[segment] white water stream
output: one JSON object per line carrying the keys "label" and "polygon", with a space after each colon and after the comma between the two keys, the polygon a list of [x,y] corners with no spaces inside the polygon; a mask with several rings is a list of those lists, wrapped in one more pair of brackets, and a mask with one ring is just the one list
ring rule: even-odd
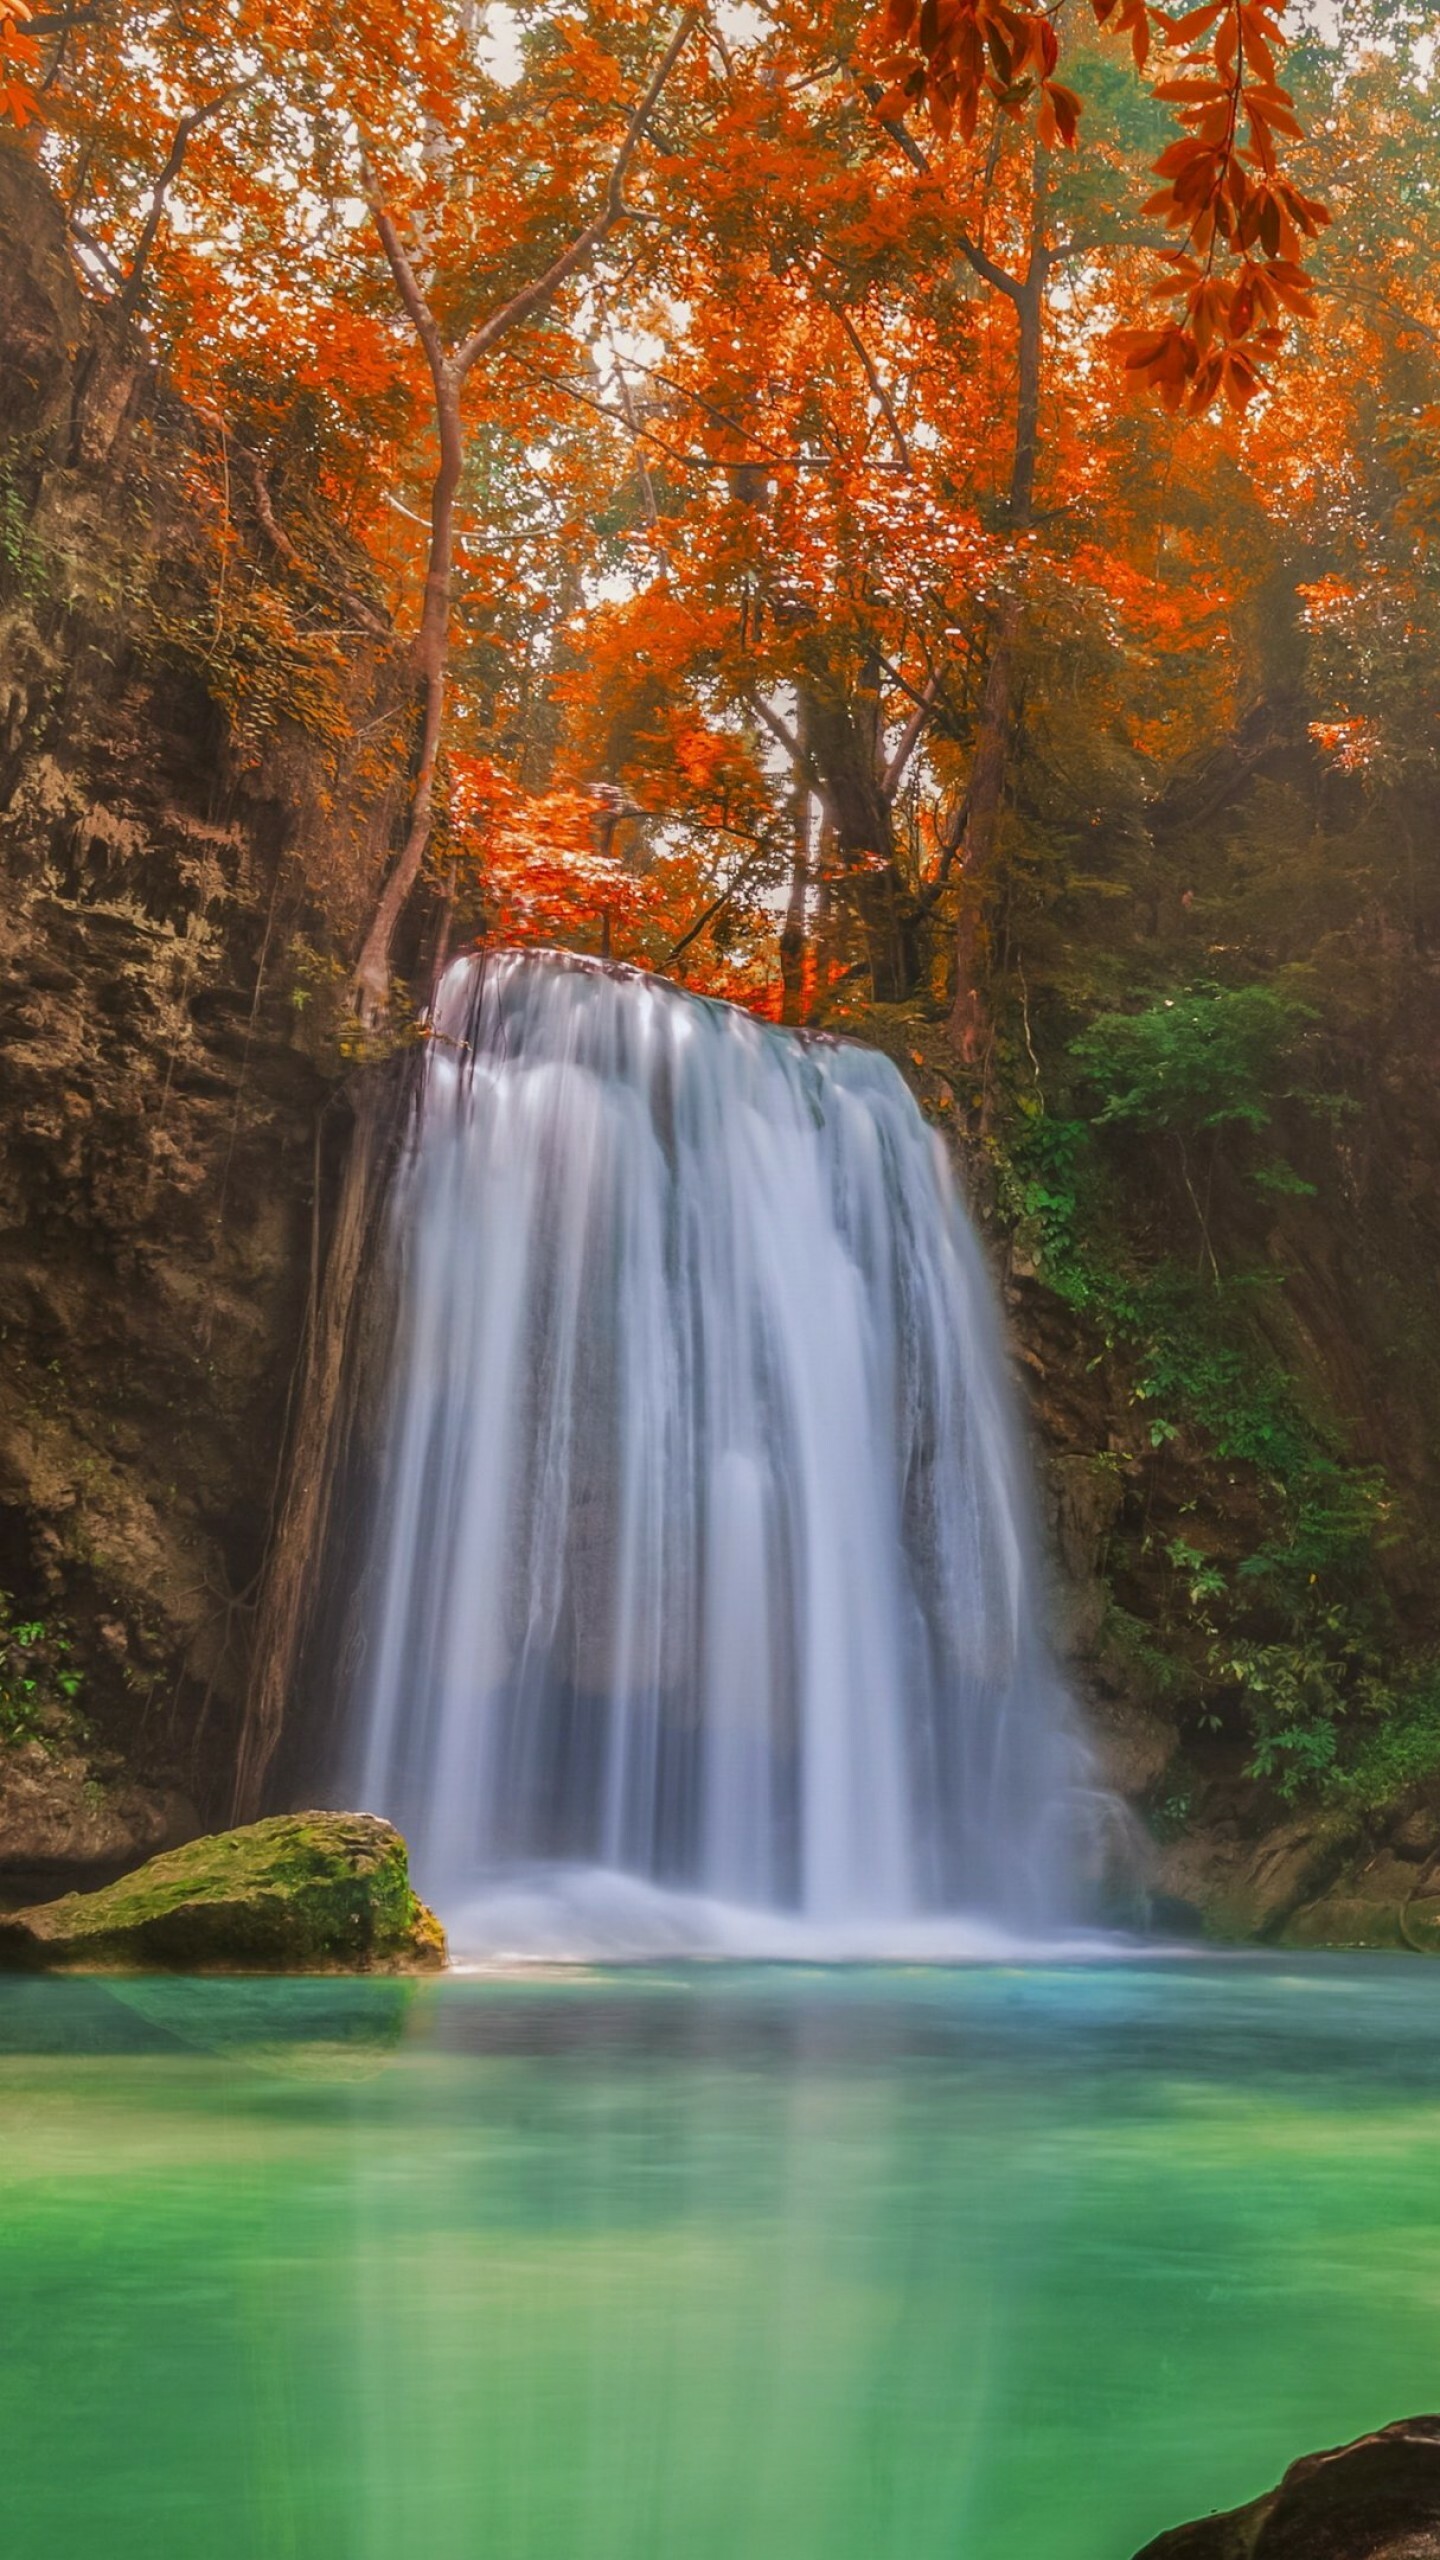
{"label": "white water stream", "polygon": [[785,1033],[641,975],[533,950],[454,962],[436,1000],[414,1138],[389,1211],[400,1315],[348,1777],[408,1834],[418,1886],[443,1912],[460,1955],[672,1952],[860,1956],[989,1953],[1066,1921],[1085,1767],[1039,1626],[1038,1578],[1002,1346],[981,1259],[940,1148],[893,1065],[869,1049]]}

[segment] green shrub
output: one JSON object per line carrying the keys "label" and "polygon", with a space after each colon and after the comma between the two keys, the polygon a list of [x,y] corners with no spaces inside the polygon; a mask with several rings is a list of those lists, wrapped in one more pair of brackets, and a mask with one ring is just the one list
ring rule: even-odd
{"label": "green shrub", "polygon": [[[1103,1013],[1071,1045],[1070,1054],[1087,1086],[1099,1097],[1095,1126],[1124,1125],[1147,1131],[1199,1132],[1237,1125],[1256,1132],[1268,1126],[1301,1034],[1315,1015],[1295,998],[1262,984],[1232,989],[1206,985],[1160,1000],[1138,1014]],[[1271,1184],[1289,1168],[1266,1167]]]}
{"label": "green shrub", "polygon": [[0,1744],[52,1740],[68,1726],[73,1732],[77,1723],[77,1704],[83,1688],[82,1676],[74,1666],[71,1634],[64,1622],[17,1618],[11,1596],[0,1592]]}

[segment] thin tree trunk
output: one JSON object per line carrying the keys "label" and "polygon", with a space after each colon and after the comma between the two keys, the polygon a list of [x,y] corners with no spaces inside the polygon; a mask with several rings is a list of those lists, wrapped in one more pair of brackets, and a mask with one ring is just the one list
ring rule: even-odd
{"label": "thin tree trunk", "polygon": [[816,867],[818,873],[815,906],[815,952],[814,973],[807,1019],[812,1025],[823,1021],[834,971],[836,926],[837,920],[832,877],[835,855],[834,827],[828,816],[822,813]]}
{"label": "thin tree trunk", "polygon": [[337,1441],[357,1296],[374,1223],[375,1197],[391,1122],[389,1080],[373,1069],[361,1074],[352,1092],[354,1119],[331,1242],[308,1322],[298,1409],[286,1463],[284,1499],[273,1528],[261,1586],[245,1714],[238,1751],[231,1820],[253,1821],[262,1809],[266,1779],[283,1731],[329,1516]]}
{"label": "thin tree trunk", "polygon": [[[798,761],[794,769],[791,813],[792,825],[792,855],[788,903],[780,938],[780,958],[782,989],[781,1022],[796,1027],[804,1020],[807,909],[810,874],[811,793],[807,775]],[[805,743],[803,704],[796,730],[803,749]]]}
{"label": "thin tree trunk", "polygon": [[595,252],[629,212],[624,195],[625,180],[665,84],[699,20],[691,9],[682,18],[631,115],[610,173],[603,206],[549,265],[450,349],[367,158],[361,169],[365,193],[402,306],[426,355],[434,389],[439,456],[432,494],[425,597],[414,660],[421,700],[420,747],[405,840],[377,903],[351,982],[351,997],[362,1022],[374,1026],[388,1002],[393,941],[398,921],[421,870],[432,832],[435,784],[443,734],[447,684],[455,506],[465,463],[461,403],[465,382],[476,364],[514,330],[548,308],[566,281],[587,267]]}
{"label": "thin tree trunk", "polygon": [[354,996],[363,1020],[373,1022],[382,1016],[389,997],[390,958],[398,920],[418,877],[433,830],[434,788],[443,732],[446,699],[455,505],[463,472],[464,454],[458,386],[447,365],[437,376],[437,420],[440,442],[440,460],[432,495],[430,547],[422,618],[413,658],[421,705],[420,745],[405,842],[377,903],[354,973]]}
{"label": "thin tree trunk", "polygon": [[955,980],[948,1028],[951,1040],[965,1061],[972,1063],[982,1043],[987,1014],[981,985],[985,956],[984,910],[993,882],[994,861],[1012,740],[1014,646],[1021,620],[1020,602],[1012,597],[1002,608],[986,678],[979,731],[967,794],[959,868],[960,891],[955,946]]}
{"label": "thin tree trunk", "polygon": [[[1000,822],[1014,739],[1016,654],[1023,621],[1022,596],[1012,591],[998,615],[987,672],[974,758],[965,800],[958,863],[960,897],[955,940],[953,994],[948,1028],[953,1043],[966,1062],[973,1062],[983,1046],[988,1019],[982,988],[985,959],[985,910],[993,890]],[[1025,533],[1033,522],[1045,303],[1051,260],[1046,243],[1045,153],[1037,144],[1028,259],[1024,276],[1008,283],[1018,323],[1016,413],[1006,510],[1012,537]]]}

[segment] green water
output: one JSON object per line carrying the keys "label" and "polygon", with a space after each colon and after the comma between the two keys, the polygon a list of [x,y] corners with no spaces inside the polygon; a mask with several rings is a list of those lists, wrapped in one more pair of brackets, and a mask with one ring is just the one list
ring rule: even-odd
{"label": "green water", "polygon": [[871,1974],[744,1971],[440,1984],[0,1982],[0,2550],[11,2560],[640,2560],[1123,2560],[1161,2525],[1256,2492],[1298,2451],[1440,2401],[1440,1966],[1321,1958],[1024,1971]]}

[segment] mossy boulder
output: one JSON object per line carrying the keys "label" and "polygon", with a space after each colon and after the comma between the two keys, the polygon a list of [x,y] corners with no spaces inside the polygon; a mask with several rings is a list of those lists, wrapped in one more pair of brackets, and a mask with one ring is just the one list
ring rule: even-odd
{"label": "mossy boulder", "polygon": [[0,1964],[15,1969],[231,1972],[391,1971],[439,1968],[446,1958],[442,1927],[411,1890],[405,1841],[390,1824],[368,1815],[311,1812],[278,1817],[198,1840],[162,1854],[102,1891],[73,1894],[0,1919]]}

